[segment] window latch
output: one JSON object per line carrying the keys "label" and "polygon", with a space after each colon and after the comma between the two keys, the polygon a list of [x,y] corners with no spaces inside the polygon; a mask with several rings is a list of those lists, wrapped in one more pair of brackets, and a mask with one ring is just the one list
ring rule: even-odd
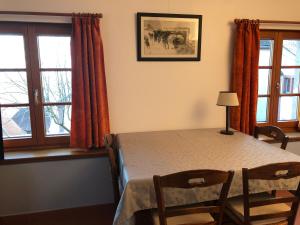
{"label": "window latch", "polygon": [[280,87],[280,83],[278,82],[276,82],[276,89],[279,89]]}
{"label": "window latch", "polygon": [[38,105],[39,103],[39,93],[38,89],[35,89],[34,92],[34,96],[35,104]]}

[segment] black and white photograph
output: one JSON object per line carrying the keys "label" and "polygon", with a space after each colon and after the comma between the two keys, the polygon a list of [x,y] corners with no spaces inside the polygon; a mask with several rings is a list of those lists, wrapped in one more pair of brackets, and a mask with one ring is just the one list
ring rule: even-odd
{"label": "black and white photograph", "polygon": [[149,13],[137,13],[137,23],[138,61],[200,61],[202,16],[200,15],[167,14]]}

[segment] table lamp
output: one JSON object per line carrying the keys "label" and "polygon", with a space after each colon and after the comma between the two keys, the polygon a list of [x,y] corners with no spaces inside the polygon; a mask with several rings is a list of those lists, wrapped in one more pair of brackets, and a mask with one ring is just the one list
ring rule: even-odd
{"label": "table lamp", "polygon": [[233,135],[233,131],[231,131],[229,130],[230,122],[230,107],[235,106],[239,106],[239,102],[238,100],[237,93],[233,92],[225,91],[220,91],[219,94],[217,102],[218,107],[219,106],[226,106],[226,130],[221,130],[220,133],[226,135]]}

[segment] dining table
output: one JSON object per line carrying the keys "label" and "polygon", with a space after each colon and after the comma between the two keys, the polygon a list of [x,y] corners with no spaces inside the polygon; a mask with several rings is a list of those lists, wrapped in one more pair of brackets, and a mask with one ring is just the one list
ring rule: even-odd
{"label": "dining table", "polygon": [[[182,171],[190,170],[209,169],[221,170],[226,171],[230,170],[234,171],[234,175],[228,196],[231,197],[242,195],[242,168],[252,168],[272,163],[287,162],[300,162],[300,156],[281,149],[273,145],[257,139],[249,135],[236,131],[231,135],[225,135],[218,132],[221,129],[211,128],[201,129],[177,130],[145,132],[123,133],[117,134],[119,160],[120,174],[120,187],[123,187],[121,197],[116,212],[113,225],[135,225],[135,213],[141,210],[157,208],[153,182],[153,175],[165,175]],[[183,189],[168,188],[165,193],[166,206],[198,203],[217,199],[219,195],[220,185],[203,188],[195,188],[187,190]],[[286,180],[280,179],[276,181],[254,180],[249,183],[250,193],[256,193],[264,191],[279,190],[295,190],[299,182],[299,177]]]}

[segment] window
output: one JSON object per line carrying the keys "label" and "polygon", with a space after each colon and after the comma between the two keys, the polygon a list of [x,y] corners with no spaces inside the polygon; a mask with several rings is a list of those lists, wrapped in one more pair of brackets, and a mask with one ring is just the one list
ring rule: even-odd
{"label": "window", "polygon": [[18,23],[0,22],[0,98],[2,122],[2,128],[5,147],[9,149],[21,147],[50,147],[67,145],[69,141],[71,110],[71,66],[70,45],[71,27],[67,24]]}
{"label": "window", "polygon": [[257,123],[263,125],[275,125],[287,130],[292,130],[296,128],[298,124],[298,114],[300,90],[299,88],[300,68],[300,32],[294,31],[261,31],[259,67],[258,92],[257,115]]}

